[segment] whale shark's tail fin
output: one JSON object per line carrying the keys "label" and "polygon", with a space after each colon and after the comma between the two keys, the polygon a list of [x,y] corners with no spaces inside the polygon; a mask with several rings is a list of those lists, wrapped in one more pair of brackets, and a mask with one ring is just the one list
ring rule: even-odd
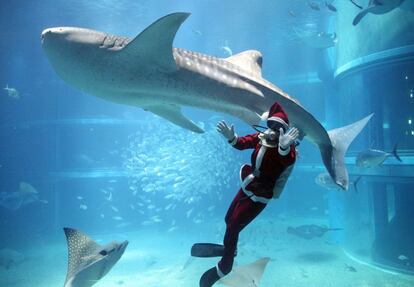
{"label": "whale shark's tail fin", "polygon": [[347,191],[349,183],[349,178],[344,159],[345,154],[349,146],[355,138],[361,131],[366,125],[373,115],[374,114],[370,114],[370,115],[352,124],[339,128],[328,131],[332,146],[319,146],[321,151],[322,157],[326,167],[328,168],[328,171],[335,182],[337,184],[341,187]]}

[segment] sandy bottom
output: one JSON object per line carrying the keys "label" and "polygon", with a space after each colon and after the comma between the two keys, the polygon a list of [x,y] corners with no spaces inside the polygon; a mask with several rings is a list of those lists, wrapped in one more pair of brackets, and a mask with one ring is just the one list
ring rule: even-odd
{"label": "sandy bottom", "polygon": [[[389,273],[357,262],[347,257],[340,246],[329,244],[325,238],[307,240],[285,233],[286,225],[304,224],[303,220],[295,222],[291,219],[289,224],[285,221],[269,220],[258,220],[246,228],[241,234],[236,265],[248,264],[262,257],[271,257],[259,286],[266,287],[286,286],[327,287],[388,287],[414,287],[414,277],[407,275]],[[192,258],[188,255],[193,242],[220,242],[224,230],[222,222],[216,222],[202,228],[178,229],[174,232],[169,233],[144,230],[113,235],[91,235],[102,244],[114,240],[129,240],[130,244],[122,258],[106,276],[94,286],[99,287],[144,287],[198,286],[199,277],[203,272],[216,264],[217,258]],[[46,287],[63,286],[66,277],[67,255],[65,238],[62,233],[61,240],[42,246],[30,246],[23,252],[26,257],[25,261],[7,270],[0,266],[0,287]],[[352,266],[355,270],[346,267]]]}

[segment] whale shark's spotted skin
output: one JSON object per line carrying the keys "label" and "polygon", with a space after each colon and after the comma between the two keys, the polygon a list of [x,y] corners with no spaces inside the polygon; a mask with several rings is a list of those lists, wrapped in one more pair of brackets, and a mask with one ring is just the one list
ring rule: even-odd
{"label": "whale shark's spotted skin", "polygon": [[344,161],[344,155],[349,145],[367,123],[371,115],[347,127],[327,132],[317,119],[311,114],[295,99],[262,77],[261,70],[263,58],[260,52],[252,50],[242,52],[223,59],[179,48],[173,48],[172,44],[176,33],[189,14],[185,13],[173,13],[159,19],[133,39],[111,35],[101,32],[82,28],[64,27],[45,29],[42,34],[42,44],[47,56],[58,74],[69,83],[85,92],[116,103],[140,107],[157,115],[183,128],[199,133],[204,131],[181,113],[181,106],[187,106],[226,113],[239,118],[249,124],[256,124],[261,120],[265,120],[269,108],[276,100],[282,106],[289,116],[289,122],[299,130],[301,139],[306,137],[320,148],[323,161],[334,182],[347,190],[349,181]]}

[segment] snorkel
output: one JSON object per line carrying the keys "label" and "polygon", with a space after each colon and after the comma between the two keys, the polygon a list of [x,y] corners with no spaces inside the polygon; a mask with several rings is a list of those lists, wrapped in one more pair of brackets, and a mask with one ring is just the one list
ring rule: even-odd
{"label": "snorkel", "polygon": [[[280,134],[278,129],[273,129],[270,127],[266,127],[259,125],[252,125],[252,128],[258,132],[259,134],[259,138],[262,144],[269,147],[274,147],[278,145],[279,136]],[[281,127],[286,134],[290,129],[289,127],[287,130],[283,127],[279,126],[280,129]],[[300,145],[299,141],[295,141],[294,144],[296,146]]]}
{"label": "snorkel", "polygon": [[280,131],[276,131],[270,128],[264,127],[260,125],[252,125],[253,129],[257,131],[262,136],[260,137],[266,138],[266,140],[271,142],[275,142],[278,140],[279,132]]}

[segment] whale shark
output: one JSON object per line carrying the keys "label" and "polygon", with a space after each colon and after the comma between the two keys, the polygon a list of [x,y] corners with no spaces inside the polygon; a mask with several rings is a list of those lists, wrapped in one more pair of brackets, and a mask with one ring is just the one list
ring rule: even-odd
{"label": "whale shark", "polygon": [[124,241],[120,243],[114,242],[101,246],[80,231],[72,228],[63,228],[67,239],[69,260],[68,261],[68,269],[64,287],[89,287],[93,285],[106,275],[117,262],[123,254],[128,244],[128,241]]}
{"label": "whale shark", "polygon": [[354,19],[353,21],[353,25],[357,25],[362,19],[366,15],[369,13],[376,14],[385,14],[393,10],[401,5],[404,1],[405,0],[370,0],[368,6],[364,9],[360,11]]}
{"label": "whale shark", "polygon": [[294,33],[295,33],[298,38],[299,39],[308,46],[313,48],[320,49],[326,49],[335,46],[338,42],[338,38],[336,34],[337,33],[317,32],[309,31],[297,29],[298,28],[293,28]]}
{"label": "whale shark", "polygon": [[58,27],[45,29],[41,35],[41,43],[46,55],[57,74],[68,83],[87,93],[116,103],[139,107],[155,114],[181,127],[201,134],[204,130],[182,114],[181,107],[186,106],[222,112],[236,117],[251,125],[257,124],[262,120],[266,120],[269,108],[275,101],[279,102],[288,114],[290,123],[299,129],[301,140],[305,137],[318,146],[325,166],[335,182],[344,189],[348,189],[348,175],[344,161],[344,155],[349,145],[367,123],[372,115],[366,117],[349,126],[328,132],[315,117],[302,106],[299,101],[262,77],[261,69],[263,60],[260,51],[248,50],[223,59],[180,48],[173,48],[173,41],[180,26],[190,14],[178,12],[161,17],[133,39],[84,28],[68,27]]}

